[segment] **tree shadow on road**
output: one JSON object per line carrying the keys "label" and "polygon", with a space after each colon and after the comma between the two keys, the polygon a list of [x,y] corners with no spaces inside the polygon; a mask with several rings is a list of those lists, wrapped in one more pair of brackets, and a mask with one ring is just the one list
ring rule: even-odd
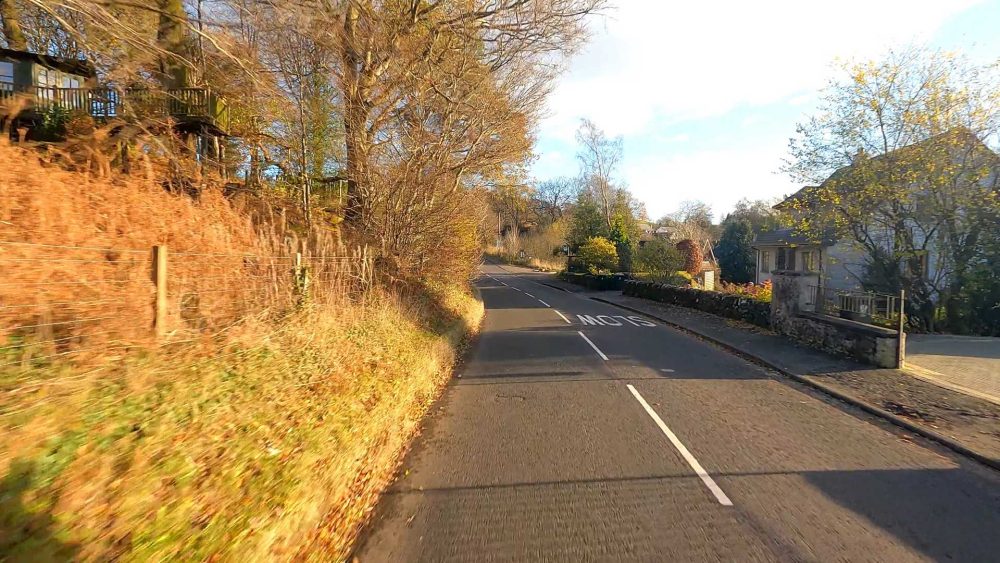
{"label": "tree shadow on road", "polygon": [[801,472],[804,478],[837,504],[861,516],[912,548],[937,561],[979,561],[996,560],[1000,550],[1000,497],[987,481],[976,476],[974,472],[957,469],[912,469],[813,471]]}

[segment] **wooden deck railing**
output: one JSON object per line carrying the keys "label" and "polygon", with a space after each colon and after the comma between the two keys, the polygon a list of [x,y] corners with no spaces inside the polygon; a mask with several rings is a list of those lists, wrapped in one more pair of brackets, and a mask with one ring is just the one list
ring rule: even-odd
{"label": "wooden deck railing", "polygon": [[229,111],[223,98],[207,88],[187,88],[166,90],[95,88],[15,87],[9,84],[0,84],[0,101],[20,95],[27,96],[29,109],[37,111],[56,106],[71,111],[84,111],[99,121],[114,118],[130,119],[144,117],[171,117],[181,121],[202,121],[213,125],[225,132],[229,129]]}

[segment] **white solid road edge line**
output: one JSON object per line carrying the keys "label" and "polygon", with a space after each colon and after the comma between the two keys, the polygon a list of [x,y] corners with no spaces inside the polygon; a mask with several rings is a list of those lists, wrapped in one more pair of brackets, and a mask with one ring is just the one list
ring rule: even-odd
{"label": "white solid road edge line", "polygon": [[570,320],[559,311],[557,310],[553,310],[568,324],[572,324]]}
{"label": "white solid road edge line", "polygon": [[636,389],[629,383],[627,387],[671,442],[678,451],[717,499],[720,504],[724,506],[733,506],[732,502],[684,445],[677,437],[667,426]]}
{"label": "white solid road edge line", "polygon": [[585,335],[582,331],[578,331],[578,334],[593,348],[604,361],[608,361],[608,357]]}

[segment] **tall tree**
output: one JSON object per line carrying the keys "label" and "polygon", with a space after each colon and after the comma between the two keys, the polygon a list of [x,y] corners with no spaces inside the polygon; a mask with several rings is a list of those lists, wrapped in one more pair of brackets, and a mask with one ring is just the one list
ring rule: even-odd
{"label": "tall tree", "polygon": [[575,200],[578,189],[578,183],[574,178],[560,177],[540,182],[536,189],[534,199],[537,215],[545,218],[548,223],[552,223],[562,218],[570,204]]}
{"label": "tall tree", "polygon": [[615,175],[623,157],[622,137],[609,138],[595,123],[588,119],[583,119],[575,137],[580,147],[577,156],[580,161],[582,182],[602,211],[606,226],[611,229],[615,214],[616,193],[619,189],[615,184]]}
{"label": "tall tree", "polygon": [[736,283],[747,283],[754,280],[754,269],[756,262],[752,245],[755,233],[752,225],[748,219],[733,219],[725,222],[722,234],[714,249],[714,253],[718,261],[721,272],[721,276],[724,280]]}
{"label": "tall tree", "polygon": [[[378,182],[373,176],[386,122],[394,116],[400,103],[404,103],[414,81],[429,81],[431,72],[457,53],[474,58],[482,80],[492,76],[494,86],[504,89],[516,89],[515,97],[539,99],[547,90],[552,65],[546,64],[577,49],[584,36],[584,18],[602,6],[605,0],[565,0],[436,2],[408,1],[382,3],[369,0],[349,0],[336,4],[324,3],[324,18],[341,24],[335,29],[344,118],[350,217],[357,222],[365,223],[365,215],[370,213]],[[467,154],[475,155],[477,146],[490,140],[492,134],[474,136]],[[459,177],[470,170],[468,166],[456,163],[452,166]],[[468,104],[469,98],[453,91],[458,97],[448,98],[459,104]],[[468,73],[470,66],[453,68]]]}
{"label": "tall tree", "polygon": [[948,54],[914,49],[890,53],[880,61],[847,64],[842,78],[831,83],[824,92],[819,114],[798,127],[798,135],[790,141],[791,158],[785,169],[795,178],[814,185],[789,203],[798,229],[818,236],[832,226],[866,256],[867,270],[862,280],[873,289],[892,293],[905,288],[912,299],[911,317],[931,329],[936,320],[935,301],[945,304],[950,314],[952,297],[965,285],[970,266],[981,259],[980,237],[984,229],[996,228],[988,222],[997,209],[997,155],[982,142],[996,138],[1000,121],[1000,85],[996,65],[980,67]]}

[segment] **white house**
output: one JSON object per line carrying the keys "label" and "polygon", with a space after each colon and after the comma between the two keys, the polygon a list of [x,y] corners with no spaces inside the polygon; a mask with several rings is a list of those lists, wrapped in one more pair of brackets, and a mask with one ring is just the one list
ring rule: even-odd
{"label": "white house", "polygon": [[[836,290],[859,290],[868,266],[869,252],[861,248],[851,235],[838,235],[832,227],[821,236],[807,236],[792,229],[781,229],[759,234],[753,244],[757,256],[756,281],[762,283],[770,279],[773,271],[786,271],[815,278],[814,285]],[[914,150],[929,151],[940,149],[948,151],[958,170],[986,166],[990,172],[973,183],[987,190],[997,190],[1000,185],[1000,158],[967,130],[957,129],[916,144],[869,159],[884,170],[906,160]],[[937,287],[948,273],[950,265],[935,237],[940,237],[940,231],[931,220],[923,225],[908,219],[902,222],[905,233],[913,242],[912,247],[925,249],[910,253],[906,263],[914,274],[925,279],[930,287]],[[774,207],[778,210],[788,212],[796,219],[821,205],[816,200],[816,193],[829,185],[836,186],[841,197],[854,198],[849,180],[856,164],[839,168],[819,188],[807,186]],[[899,228],[879,227],[880,223],[872,223],[864,230],[871,243],[893,256]],[[915,210],[922,196],[929,193],[918,182],[905,189],[916,195],[907,204],[915,207],[909,215],[920,216]]]}

